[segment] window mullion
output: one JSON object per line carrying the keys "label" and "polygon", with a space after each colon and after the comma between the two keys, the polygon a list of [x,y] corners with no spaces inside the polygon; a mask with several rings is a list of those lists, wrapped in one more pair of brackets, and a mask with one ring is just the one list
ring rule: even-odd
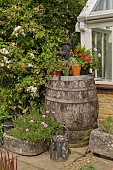
{"label": "window mullion", "polygon": [[[113,42],[112,44],[112,83],[113,81]],[[113,26],[112,28],[112,43],[113,41]]]}
{"label": "window mullion", "polygon": [[105,77],[104,72],[105,68],[104,67],[104,33],[102,33],[102,78],[104,78]]}
{"label": "window mullion", "polygon": [[[97,47],[97,32],[95,32],[95,42],[94,40],[95,44],[96,49]],[[97,78],[97,70],[95,70],[95,78]]]}

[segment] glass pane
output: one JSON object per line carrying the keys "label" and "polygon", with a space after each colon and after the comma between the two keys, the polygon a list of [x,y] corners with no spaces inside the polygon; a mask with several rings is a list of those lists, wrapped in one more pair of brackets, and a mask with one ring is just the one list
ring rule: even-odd
{"label": "glass pane", "polygon": [[99,31],[93,31],[92,34],[92,46],[93,50],[95,47],[97,50],[95,57],[98,57],[99,64],[99,68],[95,73],[95,77],[98,79],[106,80],[107,82],[107,80],[111,81],[112,79],[112,44],[111,33],[102,32],[101,30]]}
{"label": "glass pane", "polygon": [[110,35],[108,34],[104,34],[104,73],[105,77],[107,80],[111,80],[112,78],[112,56],[111,58],[112,54],[112,49],[111,51],[112,47],[112,44],[109,39],[110,39]]}
{"label": "glass pane", "polygon": [[113,9],[113,0],[98,0],[93,10],[93,12],[96,11],[100,11]]}

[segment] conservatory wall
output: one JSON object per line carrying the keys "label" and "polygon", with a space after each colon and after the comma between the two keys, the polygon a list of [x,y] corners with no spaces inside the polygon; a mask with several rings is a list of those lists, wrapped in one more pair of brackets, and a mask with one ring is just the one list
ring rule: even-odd
{"label": "conservatory wall", "polygon": [[99,103],[99,122],[101,122],[107,115],[113,116],[113,0],[88,0],[87,4],[78,17],[78,21],[76,25],[76,32],[80,32],[81,38],[81,45],[85,45],[87,49],[92,49],[93,52],[94,48],[98,49],[97,50],[95,58],[96,57],[97,57],[99,61],[99,69],[95,71],[95,83],[97,88]]}

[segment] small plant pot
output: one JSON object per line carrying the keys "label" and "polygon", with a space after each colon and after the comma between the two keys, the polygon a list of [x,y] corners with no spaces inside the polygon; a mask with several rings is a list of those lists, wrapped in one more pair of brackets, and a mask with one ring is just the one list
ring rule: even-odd
{"label": "small plant pot", "polygon": [[67,68],[63,70],[63,76],[69,76],[70,70],[70,68]]}
{"label": "small plant pot", "polygon": [[63,74],[63,72],[61,71],[54,71],[54,76],[62,76]]}
{"label": "small plant pot", "polygon": [[81,66],[79,65],[75,65],[73,66],[72,67],[72,76],[79,76],[81,71]]}

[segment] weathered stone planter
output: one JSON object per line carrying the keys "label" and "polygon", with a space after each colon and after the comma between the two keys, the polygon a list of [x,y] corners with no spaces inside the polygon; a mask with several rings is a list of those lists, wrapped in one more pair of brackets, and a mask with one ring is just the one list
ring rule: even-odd
{"label": "weathered stone planter", "polygon": [[45,151],[47,150],[47,146],[45,142],[43,141],[38,142],[36,143],[32,143],[25,140],[21,140],[13,137],[14,136],[10,136],[5,133],[3,135],[4,143],[4,147],[9,150],[9,151],[14,152],[18,154],[32,156],[32,155],[36,155],[40,154]]}
{"label": "weathered stone planter", "polygon": [[108,134],[103,132],[98,128],[99,129],[92,130],[91,135],[90,133],[89,148],[91,151],[91,152],[101,155],[105,157],[108,157],[113,159],[113,135]]}

